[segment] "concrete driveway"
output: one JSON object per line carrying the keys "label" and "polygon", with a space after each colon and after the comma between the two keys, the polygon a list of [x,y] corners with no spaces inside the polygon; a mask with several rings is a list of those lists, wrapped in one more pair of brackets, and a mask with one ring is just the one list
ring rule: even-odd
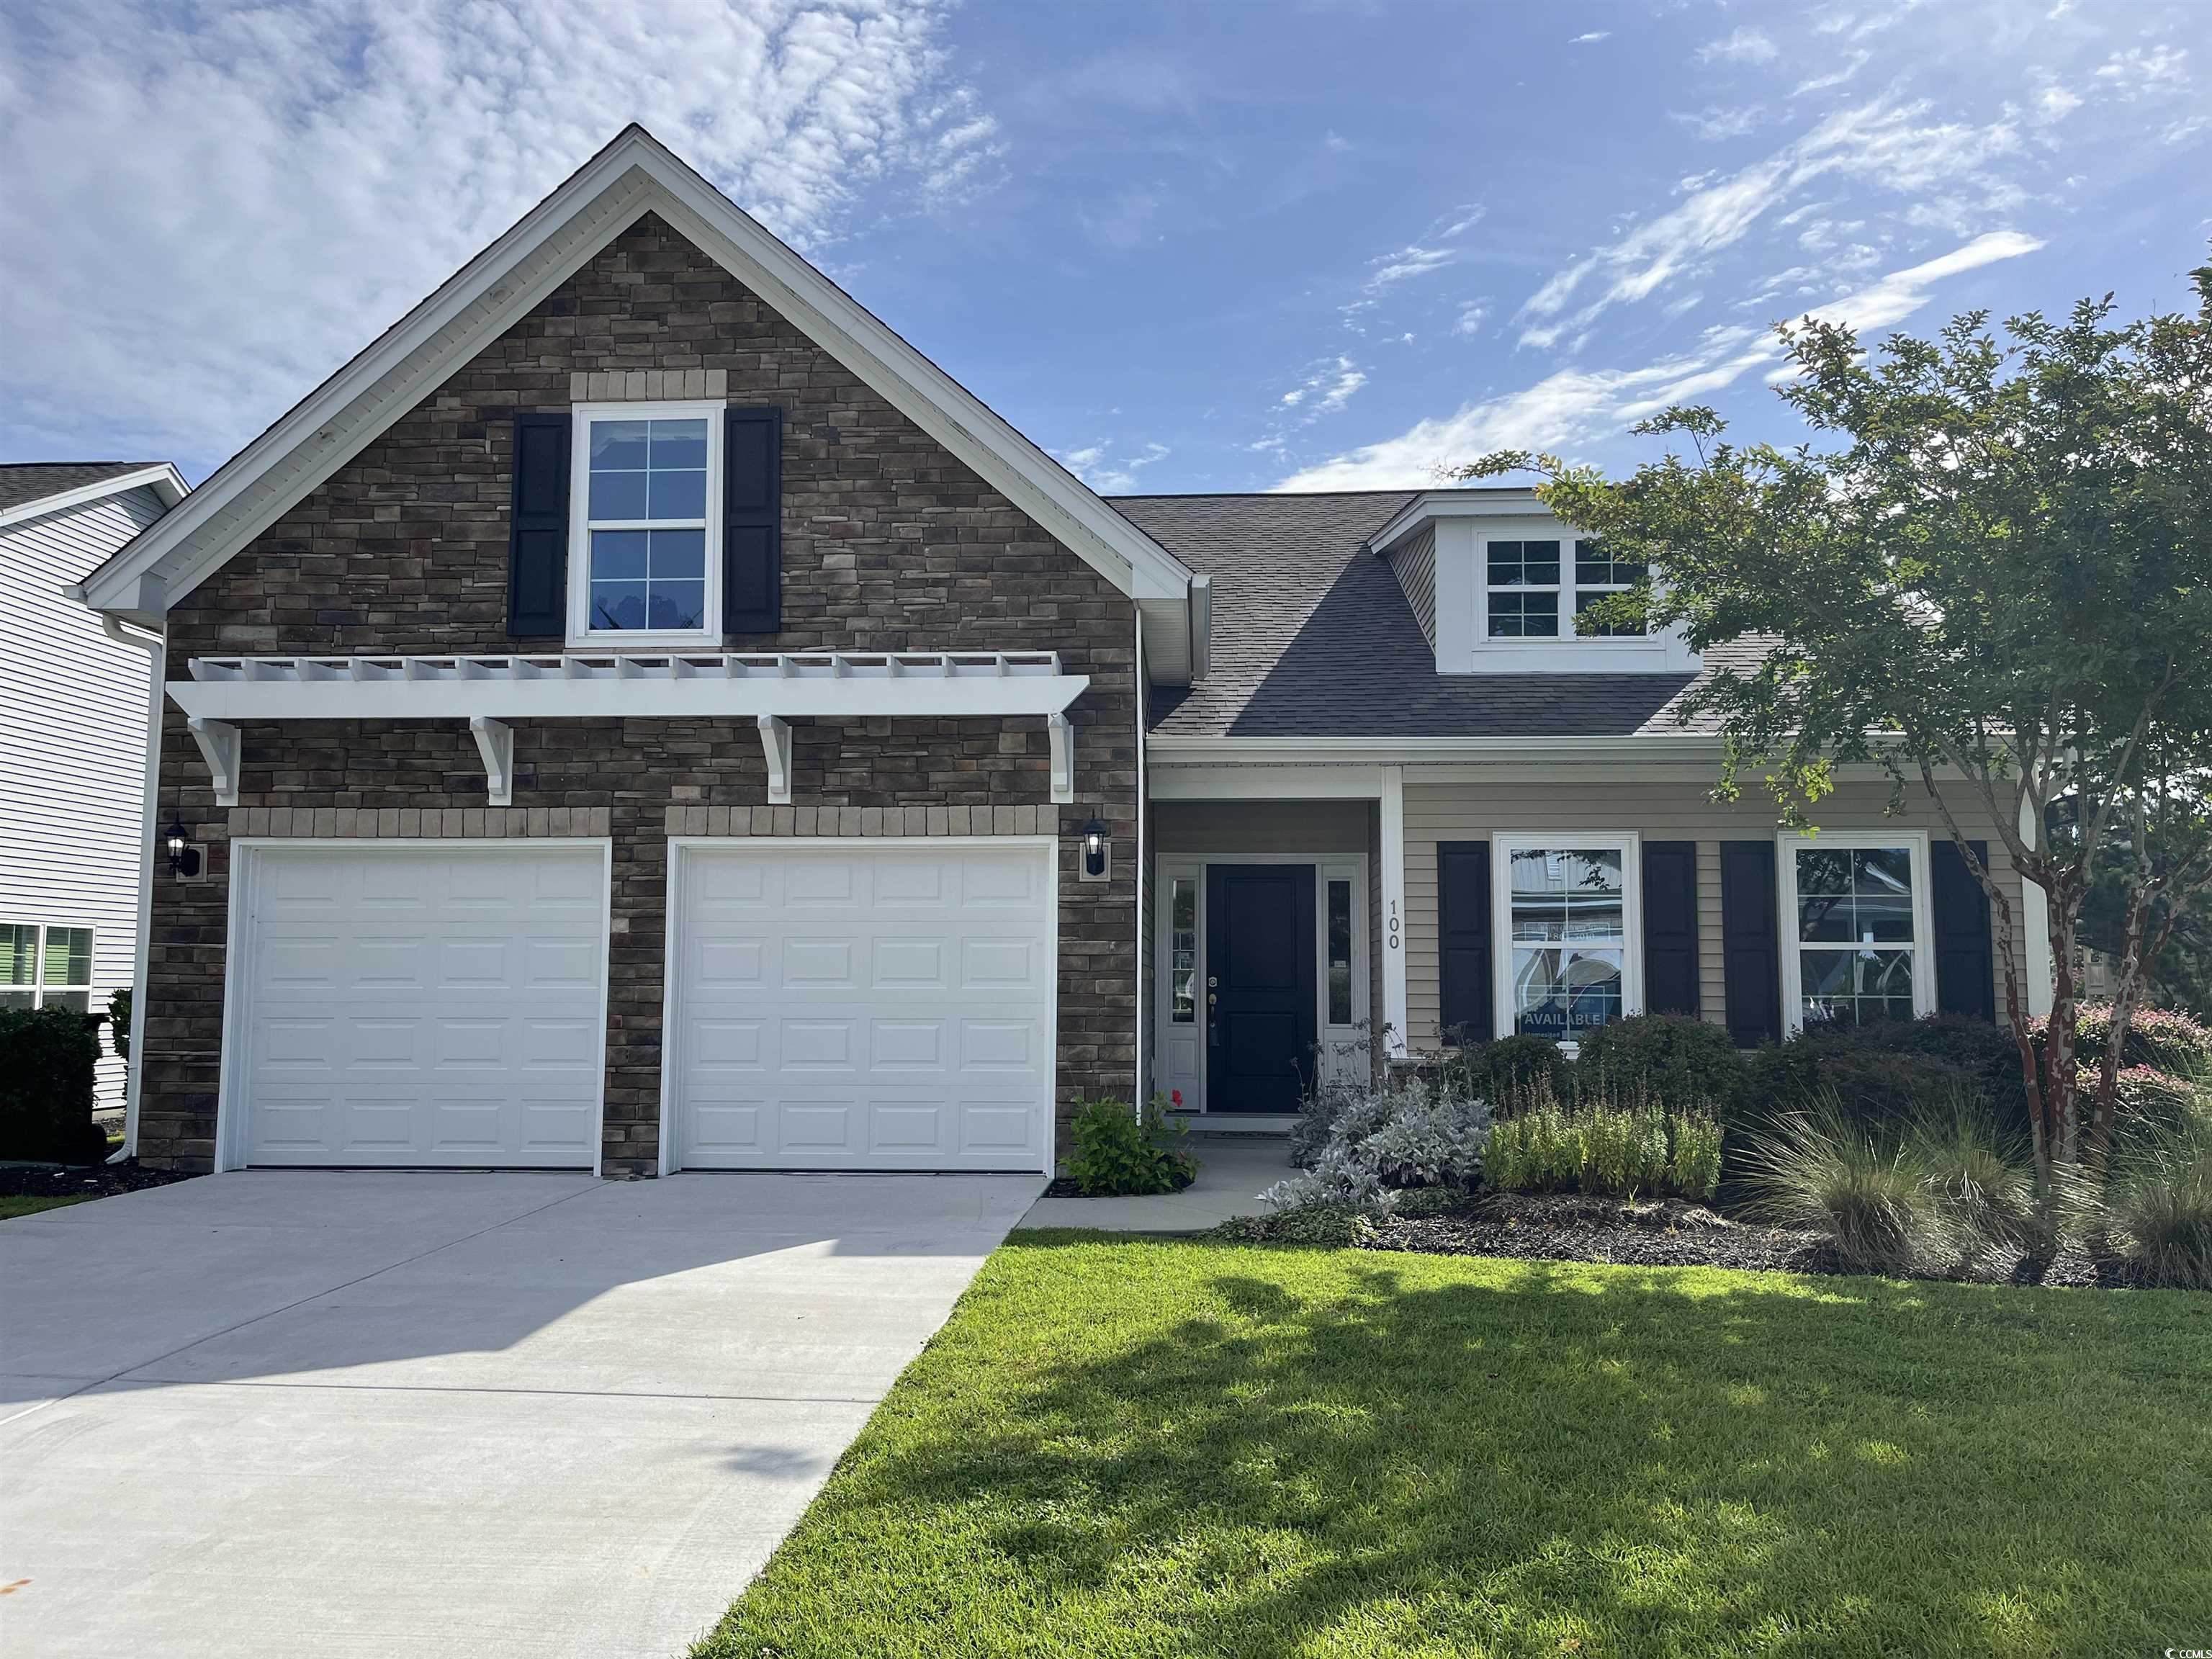
{"label": "concrete driveway", "polygon": [[0,1224],[0,1650],[12,1655],[322,1656],[671,1656],[713,1624],[801,1513],[843,1449],[1043,1183],[1040,1177],[689,1175],[632,1184],[557,1175],[258,1172],[216,1176]]}

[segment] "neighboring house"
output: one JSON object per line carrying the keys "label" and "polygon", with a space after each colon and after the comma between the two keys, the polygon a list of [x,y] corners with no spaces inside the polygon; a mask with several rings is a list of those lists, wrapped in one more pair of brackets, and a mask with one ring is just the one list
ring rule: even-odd
{"label": "neighboring house", "polygon": [[1704,665],[1674,640],[1571,637],[1584,596],[1631,580],[1517,491],[1100,499],[635,126],[87,582],[92,605],[168,636],[160,812],[208,848],[204,874],[157,882],[137,1145],[152,1164],[556,1166],[644,1176],[687,1168],[1042,1170],[1065,1157],[1076,1103],[1176,1088],[1200,1123],[1279,1122],[1322,1049],[1387,1024],[1399,1048],[1520,1027],[1570,1041],[1596,1020],[1649,1007],[1691,1009],[1755,1042],[1802,1010],[1989,1012],[1994,996],[1987,917],[1924,809],[1886,820],[1877,783],[1847,784],[1817,852],[1802,852],[1756,803],[1711,805],[1718,747],[1668,714]]}
{"label": "neighboring house", "polygon": [[[0,465],[0,1006],[64,1006],[102,1013],[113,990],[132,984],[144,887],[146,790],[154,641],[112,637],[74,595],[84,577],[185,496],[185,484],[168,463],[93,462]],[[124,1071],[105,1034],[95,1099],[103,1110],[122,1106]]]}

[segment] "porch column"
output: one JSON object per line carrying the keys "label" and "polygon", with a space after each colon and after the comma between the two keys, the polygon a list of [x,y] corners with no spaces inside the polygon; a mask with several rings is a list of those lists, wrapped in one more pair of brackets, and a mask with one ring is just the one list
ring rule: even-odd
{"label": "porch column", "polygon": [[1388,1029],[1388,1053],[1394,1058],[1406,1055],[1408,1030],[1407,968],[1405,949],[1405,844],[1401,766],[1382,768],[1380,798],[1380,865],[1382,912],[1382,920],[1383,1018]]}

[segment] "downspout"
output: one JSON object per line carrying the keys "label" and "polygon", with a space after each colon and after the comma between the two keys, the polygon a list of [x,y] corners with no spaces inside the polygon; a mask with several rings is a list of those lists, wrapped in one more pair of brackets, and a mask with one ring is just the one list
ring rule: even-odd
{"label": "downspout", "polygon": [[147,1015],[147,981],[151,928],[153,872],[158,811],[158,781],[165,693],[166,636],[129,627],[109,614],[100,614],[101,629],[111,641],[146,649],[149,654],[149,695],[140,852],[137,946],[134,961],[130,1056],[126,1064],[125,1134],[122,1146],[106,1160],[111,1164],[125,1162],[137,1156],[143,1075],[145,1058],[144,1030]]}
{"label": "downspout", "polygon": [[1141,1122],[1147,1100],[1146,1087],[1147,1066],[1145,1016],[1146,979],[1144,946],[1144,922],[1146,896],[1146,805],[1145,769],[1146,669],[1144,655],[1141,606],[1134,606],[1134,684],[1136,757],[1135,823],[1136,829],[1133,930],[1135,991],[1133,1102]]}

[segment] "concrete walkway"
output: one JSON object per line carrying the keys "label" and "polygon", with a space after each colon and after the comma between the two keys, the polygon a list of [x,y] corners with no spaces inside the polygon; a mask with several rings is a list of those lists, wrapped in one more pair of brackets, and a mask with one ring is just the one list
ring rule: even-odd
{"label": "concrete walkway", "polygon": [[1193,1232],[1204,1231],[1234,1217],[1269,1213],[1272,1207],[1258,1200],[1257,1194],[1291,1173],[1285,1140],[1276,1136],[1192,1135],[1187,1144],[1200,1162],[1196,1181],[1180,1193],[1158,1196],[1114,1198],[1041,1197],[1019,1223],[1024,1228],[1066,1227],[1138,1232]]}
{"label": "concrete walkway", "polygon": [[837,1457],[1042,1184],[1037,1177],[690,1175],[631,1184],[561,1175],[252,1173],[212,1177],[0,1223],[0,1650],[13,1655],[302,1656],[672,1656],[714,1622],[810,1502]]}

